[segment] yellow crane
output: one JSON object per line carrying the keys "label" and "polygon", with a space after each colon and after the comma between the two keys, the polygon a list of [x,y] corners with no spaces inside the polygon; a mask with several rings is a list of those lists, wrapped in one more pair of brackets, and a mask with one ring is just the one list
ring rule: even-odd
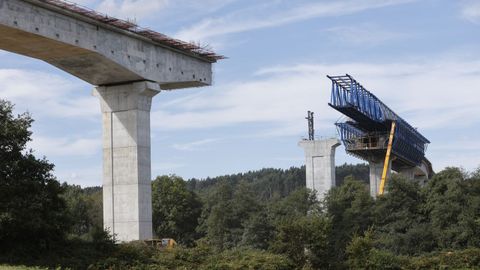
{"label": "yellow crane", "polygon": [[395,130],[396,123],[393,120],[391,127],[391,129],[387,149],[384,166],[379,190],[378,194],[383,196],[384,192],[384,188],[385,189],[387,173],[389,165],[390,157],[393,141]]}

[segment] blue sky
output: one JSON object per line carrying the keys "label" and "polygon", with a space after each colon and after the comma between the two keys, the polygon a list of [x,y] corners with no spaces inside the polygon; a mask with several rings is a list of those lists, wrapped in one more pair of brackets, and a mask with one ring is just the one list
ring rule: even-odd
{"label": "blue sky", "polygon": [[[476,169],[480,164],[480,0],[463,1],[439,0],[352,0],[322,1],[176,0],[81,0],[81,4],[118,17],[134,19],[141,25],[178,38],[210,45],[216,51],[230,58],[215,65],[214,86],[159,93],[154,99],[152,110],[152,176],[174,173],[185,178],[214,176],[270,167],[284,168],[303,165],[303,153],[296,143],[306,135],[306,110],[314,110],[317,136],[335,136],[334,122],[342,115],[328,107],[330,84],[325,75],[350,74],[432,141],[426,154],[437,172],[446,166],[460,166],[468,170]],[[99,102],[91,94],[92,86],[40,61],[0,51],[0,97],[14,101],[18,112],[29,110],[35,120],[31,147],[39,157],[44,156],[56,165],[55,173],[60,181],[86,186],[101,185],[101,127]],[[343,147],[337,150],[337,163],[360,161],[346,155]]]}

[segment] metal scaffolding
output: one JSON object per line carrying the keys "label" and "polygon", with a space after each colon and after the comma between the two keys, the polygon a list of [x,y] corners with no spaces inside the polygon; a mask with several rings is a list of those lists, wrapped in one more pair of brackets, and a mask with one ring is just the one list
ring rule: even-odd
{"label": "metal scaffolding", "polygon": [[[347,122],[336,124],[342,141],[346,147],[347,152],[369,161],[375,154],[366,147],[363,141],[368,137],[378,137],[378,141],[388,133],[393,121],[395,124],[395,137],[393,140],[392,153],[399,161],[411,166],[420,164],[424,157],[427,146],[430,142],[414,128],[399,116],[379,99],[367,90],[351,76],[347,74],[340,76],[326,76],[332,81],[331,100],[329,105],[350,118]],[[374,149],[382,149],[379,146]],[[386,144],[383,150],[386,151]]]}

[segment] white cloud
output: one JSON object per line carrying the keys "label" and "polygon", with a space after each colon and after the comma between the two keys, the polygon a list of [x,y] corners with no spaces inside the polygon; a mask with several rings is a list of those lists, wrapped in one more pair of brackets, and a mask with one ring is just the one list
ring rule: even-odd
{"label": "white cloud", "polygon": [[167,6],[169,2],[168,0],[104,0],[95,8],[99,11],[108,15],[131,20],[140,20],[144,18],[152,16],[159,12]]}
{"label": "white cloud", "polygon": [[[16,104],[18,109],[22,111],[28,110],[36,115],[38,114],[58,118],[68,118],[72,117],[79,118],[92,118],[100,114],[99,103],[97,99],[89,95],[91,86],[86,89],[78,89],[82,84],[73,82],[60,76],[33,70],[5,69],[0,69],[0,96]],[[85,91],[85,96],[79,97],[74,95],[74,91]]]}
{"label": "white cloud", "polygon": [[[378,64],[365,63],[327,64],[301,64],[289,66],[276,66],[258,70],[252,80],[219,85],[210,90],[171,102],[152,113],[153,129],[176,130],[206,130],[215,128],[241,125],[245,128],[234,136],[299,136],[305,133],[305,114],[308,109],[315,111],[317,136],[331,136],[334,132],[334,124],[342,115],[329,107],[331,82],[324,76],[349,73],[422,133],[427,135],[433,141],[427,152],[437,170],[447,166],[462,166],[470,171],[480,164],[478,157],[478,149],[473,151],[471,143],[474,139],[466,139],[461,137],[462,132],[477,132],[480,121],[480,92],[476,86],[480,85],[480,59],[448,58],[440,58],[428,61],[416,59],[410,62]],[[446,139],[433,134],[441,134],[458,130]],[[264,125],[263,129],[257,127]]]}
{"label": "white cloud", "polygon": [[60,157],[87,156],[91,156],[97,154],[101,149],[101,138],[87,139],[82,138],[78,139],[67,138],[63,137],[59,138],[37,136],[34,134],[31,142],[29,142],[28,147],[33,149],[37,156],[44,156],[56,158]]}
{"label": "white cloud", "polygon": [[62,182],[66,182],[69,184],[73,184],[80,185],[83,187],[102,186],[102,166],[89,166],[82,169],[79,164],[76,164],[74,169],[60,168],[56,167],[54,170],[54,174],[57,178],[58,181]]}
{"label": "white cloud", "polygon": [[329,34],[329,36],[334,42],[344,44],[356,46],[375,46],[384,43],[401,39],[406,37],[406,35],[386,30],[378,26],[371,24],[360,24],[362,25],[343,26],[339,26],[330,28],[326,30]]}
{"label": "white cloud", "polygon": [[332,1],[310,2],[298,4],[298,2],[274,1],[267,4],[260,4],[256,1],[254,6],[228,14],[224,16],[213,18],[213,17],[205,19],[197,23],[190,27],[180,30],[175,36],[181,39],[188,40],[202,40],[217,36],[248,31],[257,29],[274,27],[319,17],[341,16],[378,8],[412,2],[412,0],[343,0],[341,1]]}
{"label": "white cloud", "polygon": [[267,127],[265,133],[271,136],[299,135],[304,133],[305,125],[303,119],[307,109],[315,111],[318,135],[330,136],[333,132],[333,124],[341,115],[326,105],[330,99],[331,82],[324,76],[329,75],[350,73],[368,89],[373,92],[394,110],[422,132],[447,128],[467,127],[479,122],[480,108],[480,92],[473,86],[480,85],[480,60],[459,60],[451,59],[425,63],[415,62],[409,63],[367,64],[363,63],[307,65],[302,64],[285,67],[281,66],[262,69],[257,72],[253,80],[214,86],[214,89],[164,105],[152,113],[152,128],[167,130],[206,129],[252,123],[264,123]]}
{"label": "white cloud", "polygon": [[[303,119],[306,109],[313,108],[319,108],[320,100],[328,100],[329,91],[319,91],[319,86],[324,78],[316,73],[303,73],[296,76],[272,76],[245,82],[236,82],[226,85],[218,85],[213,89],[191,99],[182,99],[182,103],[172,103],[176,105],[160,106],[160,110],[152,112],[152,124],[154,128],[163,129],[202,129],[223,126],[233,126],[238,124],[257,123],[264,123],[268,125],[278,125],[278,133],[285,135],[294,133],[298,134],[298,129],[305,124],[299,119]],[[325,108],[325,113],[319,114],[317,119],[322,120],[335,118],[335,112]]]}
{"label": "white cloud", "polygon": [[201,147],[218,141],[220,139],[216,139],[210,138],[212,139],[205,139],[191,142],[180,144],[174,144],[172,147],[178,150],[185,151],[193,151],[201,149]]}
{"label": "white cloud", "polygon": [[461,14],[462,18],[474,23],[480,23],[480,2],[477,0],[466,0],[468,1],[463,1],[461,5]]}

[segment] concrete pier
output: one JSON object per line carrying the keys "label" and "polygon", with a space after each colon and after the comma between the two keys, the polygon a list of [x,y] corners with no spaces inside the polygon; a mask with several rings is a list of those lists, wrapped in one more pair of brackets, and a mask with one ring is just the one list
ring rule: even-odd
{"label": "concrete pier", "polygon": [[[370,190],[370,195],[375,198],[378,194],[380,187],[381,180],[384,167],[384,162],[369,162]],[[392,163],[390,160],[389,165],[389,166],[387,170],[387,179],[390,179],[391,173],[391,167]]]}
{"label": "concrete pier", "polygon": [[429,178],[431,178],[433,174],[433,169],[429,160],[425,158],[424,159],[421,164],[415,167],[409,168],[405,168],[398,171],[399,174],[408,179],[414,181],[418,182],[421,186],[425,185]]}
{"label": "concrete pier", "polygon": [[100,100],[103,123],[103,192],[104,224],[105,228],[115,235],[117,241],[128,241],[152,238],[151,172],[150,133],[150,113],[152,97],[160,92],[159,84],[148,82],[138,82],[114,86],[95,88],[94,93]]}
{"label": "concrete pier", "polygon": [[150,134],[150,110],[152,98],[161,90],[170,90],[211,85],[212,81],[212,64],[222,57],[194,45],[179,41],[147,29],[140,28],[133,24],[87,10],[75,5],[56,1],[26,0],[0,0],[0,49],[42,60],[95,86],[94,94],[100,99],[103,122],[103,177],[104,227],[115,234],[118,241],[144,240],[152,237]]}
{"label": "concrete pier", "polygon": [[306,162],[305,161],[306,171],[306,187],[317,192],[317,196],[318,200],[323,200],[324,196],[331,188],[335,186],[335,153],[336,149],[340,144],[340,140],[332,138],[334,139],[314,140],[302,140],[297,144],[304,149]]}

